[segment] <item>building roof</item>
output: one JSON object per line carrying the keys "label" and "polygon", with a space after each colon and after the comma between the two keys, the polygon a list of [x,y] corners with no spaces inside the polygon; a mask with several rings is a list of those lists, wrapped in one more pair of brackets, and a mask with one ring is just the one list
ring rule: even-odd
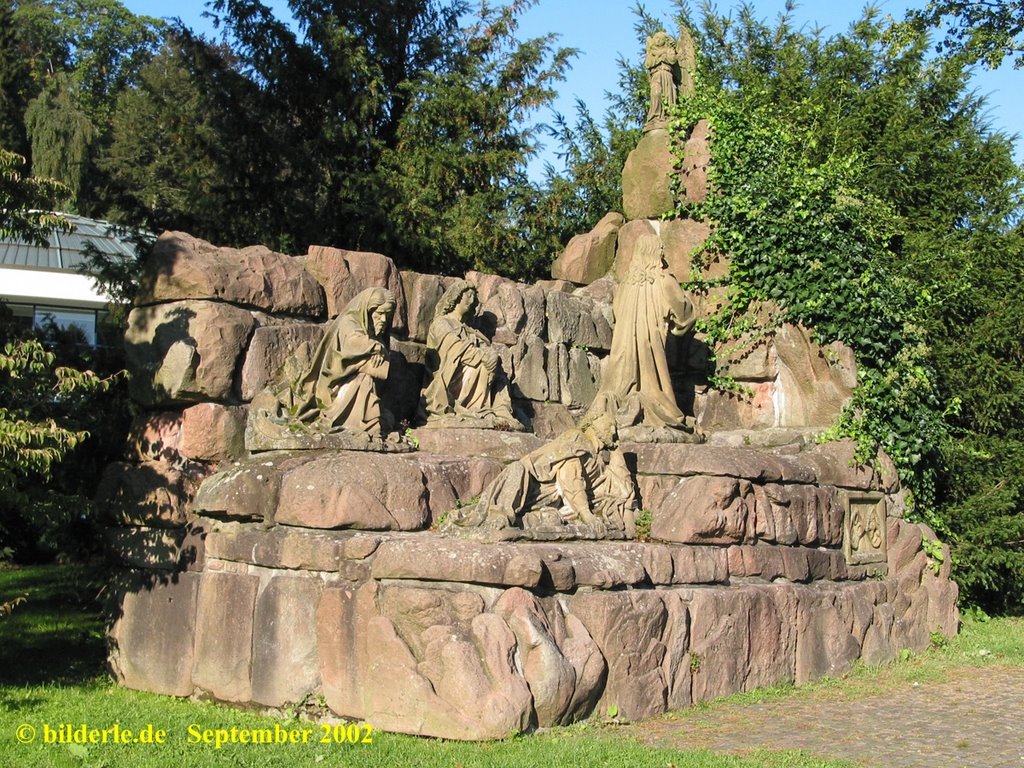
{"label": "building roof", "polygon": [[74,226],[71,231],[52,230],[48,238],[50,245],[43,247],[14,239],[0,238],[0,267],[19,267],[33,269],[78,272],[80,266],[86,263],[86,243],[90,244],[102,254],[130,259],[134,257],[134,245],[126,239],[131,232],[105,221],[91,219],[72,214],[60,214]]}

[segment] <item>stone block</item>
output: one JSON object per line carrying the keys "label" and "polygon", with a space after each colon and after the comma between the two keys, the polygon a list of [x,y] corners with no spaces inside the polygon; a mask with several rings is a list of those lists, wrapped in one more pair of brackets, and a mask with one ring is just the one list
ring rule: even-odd
{"label": "stone block", "polygon": [[271,312],[318,317],[323,315],[325,308],[323,291],[314,279],[303,270],[301,262],[294,257],[274,252],[263,246],[252,246],[241,249],[218,247],[183,232],[165,232],[159,238],[145,264],[135,305],[196,299],[221,301]]}
{"label": "stone block", "polygon": [[204,574],[199,588],[196,615],[195,658],[192,675],[196,686],[222,701],[243,703],[252,700],[252,683],[251,676],[254,610],[259,580],[257,576],[232,573],[208,573]]}
{"label": "stone block", "polygon": [[[513,659],[517,640],[509,626],[497,615],[479,613],[483,605],[437,589],[434,595],[422,595],[429,590],[390,589],[408,594],[378,596],[379,588],[371,582],[358,590],[325,589],[318,612],[318,633],[324,694],[329,707],[338,715],[368,721],[379,729],[446,738],[474,740],[503,738],[527,729],[533,715],[532,696],[524,678],[516,671]],[[434,616],[436,621],[421,632],[413,632],[407,619]],[[377,612],[378,597],[382,606],[392,606],[389,616]],[[404,635],[397,630],[396,622],[405,625]]]}
{"label": "stone block", "polygon": [[[664,256],[668,270],[680,283],[692,280],[693,255],[694,250],[703,245],[710,235],[711,227],[706,223],[690,219],[673,219],[659,223],[659,236],[664,247]],[[704,269],[700,271],[701,276],[710,279],[723,277],[727,271],[727,265],[717,257]]]}
{"label": "stone block", "polygon": [[556,601],[548,601],[544,604],[528,591],[515,588],[506,591],[495,604],[494,612],[504,620],[516,637],[523,675],[530,689],[538,726],[545,727],[570,723],[587,715],[596,704],[606,672],[605,662],[597,646],[580,620],[565,612]]}
{"label": "stone block", "polygon": [[804,454],[792,457],[746,448],[736,448],[705,445],[638,443],[623,443],[622,451],[636,455],[637,472],[641,474],[657,474],[684,477],[703,475],[733,477],[750,480],[755,483],[778,482],[811,484],[817,480],[813,467],[808,465]]}
{"label": "stone block", "polygon": [[332,318],[341,313],[349,302],[363,290],[373,287],[384,287],[394,295],[397,303],[391,329],[403,335],[407,328],[407,312],[404,290],[400,274],[392,259],[379,253],[353,251],[310,244],[305,261],[305,268],[323,287],[326,297],[328,317]]}
{"label": "stone block", "polygon": [[512,396],[542,402],[557,398],[551,396],[548,371],[548,350],[542,338],[524,332],[520,337],[512,352],[513,366],[513,374],[510,381],[510,389]]}
{"label": "stone block", "polygon": [[431,536],[427,538],[412,538],[384,541],[378,549],[372,567],[372,577],[378,580],[387,579],[424,580],[492,585],[535,587],[540,583],[542,573],[541,554],[513,544],[490,544]]}
{"label": "stone block", "polygon": [[675,160],[671,151],[670,137],[666,129],[656,129],[644,134],[636,148],[629,153],[622,171],[623,211],[627,220],[656,218],[673,211],[676,202],[671,189],[671,175],[675,169]]}
{"label": "stone block", "polygon": [[747,537],[747,524],[752,498],[752,488],[749,482],[727,477],[693,477],[682,480],[666,498],[661,507],[654,511],[651,533],[653,539],[691,544],[734,544],[743,542]]}
{"label": "stone block", "polygon": [[762,430],[776,426],[778,421],[777,400],[777,385],[773,380],[746,384],[746,392],[740,393],[711,390],[695,397],[694,411],[698,426],[702,431],[725,430]]}
{"label": "stone block", "polygon": [[200,578],[198,574],[188,572],[171,575],[148,573],[124,572],[115,576],[111,585],[113,619],[108,635],[109,661],[115,679],[128,688],[181,697],[191,695],[194,689],[192,674],[197,595]]}
{"label": "stone block", "polygon": [[421,427],[413,430],[413,436],[418,440],[419,453],[458,457],[475,457],[498,460],[505,463],[511,462],[544,445],[544,440],[533,434],[465,428],[442,429]]}
{"label": "stone block", "polygon": [[189,536],[187,528],[109,527],[102,532],[108,552],[115,561],[132,568],[166,570],[182,570],[195,560],[202,545],[201,539],[195,536]]}
{"label": "stone block", "polygon": [[407,306],[407,335],[410,340],[425,342],[437,303],[446,288],[453,282],[455,278],[409,271],[401,271],[400,275]]}
{"label": "stone block", "polygon": [[241,520],[262,520],[273,521],[277,507],[282,476],[286,472],[316,458],[316,454],[308,452],[291,452],[279,451],[266,453],[238,462],[206,479],[199,488],[192,502],[192,509],[199,514]]}
{"label": "stone block", "polygon": [[641,236],[651,234],[658,234],[657,226],[661,223],[642,218],[630,221],[621,227],[618,234],[618,245],[613,270],[615,280],[620,283],[627,277],[637,242]]}
{"label": "stone block", "polygon": [[673,566],[673,583],[679,585],[702,584],[722,584],[727,583],[730,575],[727,552],[725,548],[710,546],[673,546],[672,550]]}
{"label": "stone block", "polygon": [[117,461],[106,466],[97,489],[96,500],[108,518],[120,524],[171,527],[184,525],[188,518],[187,505],[209,470],[201,465],[189,464],[182,466],[161,460],[135,464]]}
{"label": "stone block", "polygon": [[496,459],[477,457],[459,459],[423,454],[414,457],[426,481],[430,519],[430,524],[436,523],[442,515],[454,509],[460,501],[465,501],[479,496],[483,490],[503,469],[504,464]]}
{"label": "stone block", "polygon": [[161,461],[173,464],[180,461],[179,445],[181,422],[181,411],[163,411],[144,413],[134,418],[130,427],[128,437],[127,457],[132,462],[137,463]]}
{"label": "stone block", "polygon": [[669,613],[660,595],[652,591],[628,591],[624,592],[595,592],[576,595],[568,604],[570,613],[579,619],[599,648],[608,668],[606,683],[598,705],[600,711],[614,705],[621,717],[631,720],[652,716],[665,710],[669,690],[664,667],[668,649],[666,641],[676,627],[669,628]]}
{"label": "stone block", "polygon": [[802,452],[798,457],[800,462],[812,471],[821,485],[830,485],[855,490],[895,493],[899,488],[898,474],[892,461],[880,450],[875,461],[876,466],[862,464],[855,459],[856,445],[852,440],[845,439],[821,444],[808,451]]}
{"label": "stone block", "polygon": [[798,611],[796,616],[797,642],[795,680],[798,685],[826,676],[838,677],[846,673],[860,654],[860,645],[853,633],[853,623],[849,613],[848,598],[836,587],[824,587],[820,589],[801,592]]}
{"label": "stone block", "polygon": [[201,403],[185,409],[182,414],[179,449],[181,455],[190,460],[210,462],[219,462],[240,457],[245,453],[244,438],[246,419],[248,409],[243,406],[227,406],[214,403]]}
{"label": "stone block", "polygon": [[306,696],[317,689],[320,683],[316,629],[316,608],[320,596],[322,582],[314,577],[273,576],[259,594],[255,605],[252,668],[252,701],[271,707],[281,707],[303,701]]}
{"label": "stone block", "polygon": [[589,406],[596,395],[600,386],[601,362],[597,357],[584,348],[575,346],[567,348],[563,347],[564,353],[563,364],[559,365],[559,391],[562,404],[577,408]]}
{"label": "stone block", "polygon": [[130,393],[137,402],[147,406],[204,401],[230,401],[237,396],[233,388],[242,353],[256,324],[250,312],[228,304],[191,300],[136,308],[131,311],[125,336],[126,363],[133,374],[129,384]]}
{"label": "stone block", "polygon": [[250,524],[229,523],[216,525],[206,536],[206,552],[211,559],[262,566],[267,568],[336,573],[345,579],[362,580],[369,578],[369,564],[365,559],[373,555],[382,540],[379,535],[350,531],[318,531],[279,526],[269,529]]}
{"label": "stone block", "polygon": [[707,170],[711,160],[711,129],[707,120],[701,119],[694,125],[684,145],[683,156],[679,173],[682,190],[684,198],[687,202],[696,203],[703,202],[707,195]]}
{"label": "stone block", "polygon": [[548,338],[550,342],[601,350],[610,350],[612,332],[611,324],[599,305],[589,298],[568,293],[550,293],[546,305]]}
{"label": "stone block", "polygon": [[290,324],[265,326],[256,328],[246,350],[241,370],[241,398],[246,401],[250,401],[265,387],[275,380],[285,362],[303,344],[315,349],[323,337],[324,328],[322,325],[305,323],[288,323]]}
{"label": "stone block", "polygon": [[608,272],[614,261],[616,241],[619,228],[625,223],[624,217],[615,211],[605,215],[589,233],[577,235],[571,239],[565,249],[552,264],[551,271],[552,278],[565,280],[584,285],[589,284],[600,278]]}
{"label": "stone block", "polygon": [[792,586],[773,585],[762,587],[751,586],[730,590],[695,590],[690,593],[689,603],[692,664],[693,670],[692,687],[693,701],[698,702],[772,683],[793,679],[797,640],[794,626],[796,601]]}
{"label": "stone block", "polygon": [[350,452],[325,453],[282,474],[276,523],[313,528],[354,528],[368,530],[419,530],[426,526],[429,515],[426,484],[422,473],[415,463],[398,456],[365,452]]}
{"label": "stone block", "polygon": [[529,408],[530,412],[528,421],[530,430],[536,437],[546,440],[556,437],[565,431],[574,427],[576,422],[575,418],[567,406],[561,403],[529,402]]}
{"label": "stone block", "polygon": [[778,357],[779,383],[783,393],[779,415],[779,426],[827,426],[834,422],[843,407],[848,401],[856,384],[856,369],[852,351],[840,345],[833,345],[827,350],[812,341],[807,329],[785,324],[775,335],[774,342]]}

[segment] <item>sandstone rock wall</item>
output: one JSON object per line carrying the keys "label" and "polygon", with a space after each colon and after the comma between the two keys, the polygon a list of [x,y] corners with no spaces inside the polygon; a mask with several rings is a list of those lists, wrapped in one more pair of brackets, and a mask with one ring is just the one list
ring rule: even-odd
{"label": "sandstone rock wall", "polygon": [[111,665],[119,681],[130,687],[182,696],[196,695],[247,706],[290,707],[322,698],[330,712],[390,730],[448,738],[487,739],[573,721],[613,706],[624,719],[640,718],[753,687],[844,673],[858,657],[875,664],[929,644],[932,631],[952,635],[957,629],[956,588],[949,578],[949,558],[931,561],[921,543],[935,534],[901,519],[902,495],[890,464],[874,469],[852,464],[853,444],[834,443],[790,455],[725,446],[628,444],[622,447],[637,472],[651,533],[645,542],[486,543],[412,531],[477,493],[499,469],[531,446],[534,436],[464,430],[446,455],[276,452],[236,462],[201,486],[186,528],[116,528],[109,544],[123,566],[113,591],[116,618],[110,631]]}

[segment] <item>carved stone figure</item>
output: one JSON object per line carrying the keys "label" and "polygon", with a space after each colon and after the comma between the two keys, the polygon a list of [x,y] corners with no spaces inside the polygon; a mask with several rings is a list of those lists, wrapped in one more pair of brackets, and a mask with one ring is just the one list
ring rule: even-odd
{"label": "carved stone figure", "polygon": [[614,420],[606,414],[600,414],[565,432],[554,440],[511,464],[486,488],[476,505],[452,512],[446,525],[448,531],[464,528],[480,528],[495,534],[492,538],[517,538],[516,529],[522,529],[529,538],[544,539],[589,538],[634,538],[635,531],[636,485],[623,454],[616,449],[617,435]]}
{"label": "carved stone figure", "polygon": [[647,38],[645,64],[649,74],[651,101],[644,128],[647,131],[666,127],[669,108],[676,104],[678,99],[676,77],[679,60],[676,45],[672,38],[662,30]]}
{"label": "carved stone figure", "polygon": [[471,426],[522,430],[523,426],[513,417],[506,379],[501,370],[499,356],[485,336],[466,322],[476,314],[477,292],[475,286],[465,280],[458,280],[447,289],[438,302],[427,336],[427,366],[431,377],[422,399],[422,410],[428,421],[428,426]]}
{"label": "carved stone figure", "polygon": [[684,414],[677,405],[666,354],[667,335],[683,336],[692,330],[695,318],[692,302],[666,268],[661,240],[655,235],[645,235],[638,239],[634,256],[624,281],[618,286],[613,303],[615,322],[611,347],[600,389],[591,407],[591,413],[605,412],[613,415],[620,429],[640,425],[647,428],[666,428],[690,432]]}
{"label": "carved stone figure", "polygon": [[332,448],[385,450],[380,438],[393,430],[393,417],[381,404],[378,388],[388,375],[390,326],[396,304],[394,296],[384,288],[369,288],[356,295],[341,314],[328,324],[321,341],[305,364],[300,364],[301,350],[286,366],[281,378],[253,400],[246,439],[249,450],[276,448]]}

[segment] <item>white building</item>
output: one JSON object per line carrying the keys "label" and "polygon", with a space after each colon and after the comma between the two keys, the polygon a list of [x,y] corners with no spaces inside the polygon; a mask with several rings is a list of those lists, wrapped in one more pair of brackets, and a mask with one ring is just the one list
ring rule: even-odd
{"label": "white building", "polygon": [[43,247],[12,239],[0,238],[0,298],[19,320],[30,326],[43,325],[48,318],[61,327],[74,326],[80,327],[91,346],[103,342],[104,321],[108,314],[109,297],[97,289],[92,278],[80,273],[79,269],[86,261],[86,243],[90,244],[101,253],[128,259],[134,258],[134,246],[114,234],[112,224],[71,214],[62,214],[74,228],[70,231],[53,230],[49,237],[49,245]]}

